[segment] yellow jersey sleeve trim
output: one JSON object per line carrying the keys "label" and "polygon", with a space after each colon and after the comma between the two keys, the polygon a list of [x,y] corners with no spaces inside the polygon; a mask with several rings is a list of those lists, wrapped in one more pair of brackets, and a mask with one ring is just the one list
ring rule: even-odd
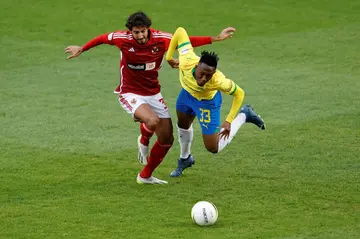
{"label": "yellow jersey sleeve trim", "polygon": [[178,50],[179,49],[184,46],[192,43],[188,42],[185,42],[181,44],[178,46]]}
{"label": "yellow jersey sleeve trim", "polygon": [[236,92],[237,88],[237,84],[235,84],[235,87],[234,90],[229,94],[232,95]]}

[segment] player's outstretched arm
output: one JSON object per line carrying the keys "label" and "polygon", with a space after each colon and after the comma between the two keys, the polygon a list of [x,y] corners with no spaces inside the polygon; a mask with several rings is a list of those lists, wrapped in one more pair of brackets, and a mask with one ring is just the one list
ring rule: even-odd
{"label": "player's outstretched arm", "polygon": [[70,59],[80,56],[82,52],[82,47],[80,46],[69,46],[65,48],[65,53],[69,53],[69,57],[68,55],[67,59]]}
{"label": "player's outstretched arm", "polygon": [[82,46],[69,46],[65,48],[65,53],[69,53],[70,55],[66,58],[69,59],[76,58],[82,54],[82,52],[86,51],[98,45],[103,44],[112,44],[112,43],[109,38],[110,35],[107,33],[108,34],[103,34],[94,38]]}
{"label": "player's outstretched arm", "polygon": [[236,30],[236,29],[232,27],[228,27],[224,29],[223,29],[218,36],[215,37],[211,37],[211,41],[214,42],[218,41],[222,41],[229,38],[232,38],[233,35]]}
{"label": "player's outstretched arm", "polygon": [[221,31],[219,35],[215,36],[194,36],[190,36],[190,41],[193,47],[197,47],[205,45],[210,44],[217,41],[222,41],[226,39],[231,38],[236,29],[232,27],[227,27]]}

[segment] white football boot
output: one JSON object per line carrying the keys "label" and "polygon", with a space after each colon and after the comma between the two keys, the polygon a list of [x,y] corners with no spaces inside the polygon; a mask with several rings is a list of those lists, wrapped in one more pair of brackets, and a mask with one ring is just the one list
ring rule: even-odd
{"label": "white football boot", "polygon": [[149,147],[144,145],[140,142],[141,136],[142,135],[140,135],[137,140],[138,146],[138,158],[139,162],[143,165],[146,165],[148,162]]}
{"label": "white football boot", "polygon": [[142,178],[139,173],[137,176],[137,180],[136,180],[138,184],[168,184],[168,182],[164,180],[161,180],[157,178],[152,176],[148,178]]}

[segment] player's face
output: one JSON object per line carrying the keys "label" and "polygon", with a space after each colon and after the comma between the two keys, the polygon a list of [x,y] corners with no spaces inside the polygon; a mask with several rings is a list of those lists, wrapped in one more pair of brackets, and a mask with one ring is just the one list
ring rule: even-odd
{"label": "player's face", "polygon": [[134,38],[139,44],[143,44],[147,43],[148,39],[148,28],[146,27],[140,27],[136,26],[138,27],[133,27],[131,31]]}
{"label": "player's face", "polygon": [[198,86],[204,86],[212,77],[216,70],[215,68],[207,65],[208,64],[202,63],[198,63],[200,64],[196,66],[195,72],[195,76]]}

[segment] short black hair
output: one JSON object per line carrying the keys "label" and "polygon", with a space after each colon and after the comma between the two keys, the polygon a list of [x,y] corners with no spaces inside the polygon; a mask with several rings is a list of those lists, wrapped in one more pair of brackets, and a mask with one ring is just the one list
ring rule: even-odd
{"label": "short black hair", "polygon": [[219,60],[219,59],[218,55],[214,52],[202,51],[201,53],[201,57],[199,62],[207,64],[207,65],[212,67],[217,68],[217,64]]}
{"label": "short black hair", "polygon": [[129,16],[125,25],[130,31],[131,31],[133,27],[150,27],[152,23],[151,19],[143,12],[141,11],[139,11],[134,13]]}

